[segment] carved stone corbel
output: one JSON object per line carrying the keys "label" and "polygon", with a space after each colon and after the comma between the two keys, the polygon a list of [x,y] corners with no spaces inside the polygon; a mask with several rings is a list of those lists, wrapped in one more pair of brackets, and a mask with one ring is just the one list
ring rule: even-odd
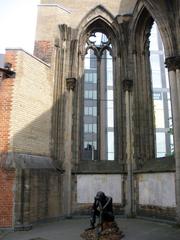
{"label": "carved stone corbel", "polygon": [[123,82],[123,90],[126,91],[131,92],[133,87],[133,80],[128,79],[124,79]]}
{"label": "carved stone corbel", "polygon": [[76,78],[70,77],[72,78],[66,78],[66,87],[68,91],[72,90],[73,92],[76,86]]}
{"label": "carved stone corbel", "polygon": [[174,71],[178,69],[180,69],[180,56],[172,56],[174,57],[170,57],[166,58],[165,63],[165,64],[169,71]]}

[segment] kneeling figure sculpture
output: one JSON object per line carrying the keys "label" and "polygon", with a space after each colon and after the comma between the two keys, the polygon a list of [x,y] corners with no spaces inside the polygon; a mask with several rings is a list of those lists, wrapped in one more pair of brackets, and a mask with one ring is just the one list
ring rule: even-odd
{"label": "kneeling figure sculpture", "polygon": [[[81,235],[82,238],[88,240],[98,240],[96,239],[103,240],[119,240],[123,238],[124,234],[119,229],[119,228],[114,220],[113,208],[112,199],[110,196],[107,196],[101,191],[96,194],[93,205],[91,210],[91,214],[90,223],[91,227],[85,230]],[[96,224],[96,219],[98,218],[100,222]]]}

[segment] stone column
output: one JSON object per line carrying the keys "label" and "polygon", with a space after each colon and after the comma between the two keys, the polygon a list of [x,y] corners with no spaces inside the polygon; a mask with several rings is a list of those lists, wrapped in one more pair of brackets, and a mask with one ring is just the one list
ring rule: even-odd
{"label": "stone column", "polygon": [[134,197],[134,185],[133,172],[134,168],[133,159],[133,144],[132,125],[132,93],[133,81],[128,79],[125,79],[123,82],[123,86],[125,93],[126,116],[126,159],[127,173],[127,177],[126,190],[125,188],[126,194],[126,204],[125,211],[126,215],[130,217],[134,216],[135,212]]}
{"label": "stone column", "polygon": [[14,212],[15,210],[14,223],[14,229],[20,231],[25,230],[29,230],[33,227],[32,226],[30,223],[30,169],[17,169],[17,175],[16,182],[17,180],[16,186],[15,201]]}
{"label": "stone column", "polygon": [[174,143],[174,150],[176,166],[176,211],[177,223],[180,224],[180,56],[176,56],[174,57],[170,57],[166,59],[166,65],[168,69],[169,75],[169,79],[171,94],[172,111],[173,119],[173,123]]}
{"label": "stone column", "polygon": [[32,227],[30,223],[30,169],[25,169],[24,172],[24,196],[23,201],[25,202],[21,203],[25,206],[23,208],[24,211],[23,215],[24,213],[23,221],[24,229],[27,230],[31,229]]}
{"label": "stone column", "polygon": [[68,219],[69,217],[70,219],[72,212],[71,205],[71,190],[72,192],[71,185],[71,181],[72,181],[71,177],[71,173],[72,153],[72,122],[73,102],[73,92],[75,88],[76,80],[75,78],[67,78],[66,81],[67,92],[66,93],[66,103],[65,118],[64,129],[65,133],[64,142],[65,155],[64,164],[63,168],[65,169],[64,176],[64,190],[63,188],[64,194],[64,213]]}

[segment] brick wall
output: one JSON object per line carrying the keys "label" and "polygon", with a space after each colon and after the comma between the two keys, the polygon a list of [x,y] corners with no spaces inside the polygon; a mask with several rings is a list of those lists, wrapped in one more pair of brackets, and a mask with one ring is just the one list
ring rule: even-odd
{"label": "brick wall", "polygon": [[[50,41],[53,43],[55,38],[59,38],[59,30],[58,25],[61,24],[66,24],[70,27],[74,28],[74,29],[79,27],[79,25],[83,19],[90,11],[91,10],[101,4],[105,8],[113,15],[116,16],[118,15],[120,6],[120,1],[115,1],[103,0],[99,1],[95,0],[88,1],[90,0],[75,0],[77,1],[72,0],[68,0],[63,2],[59,0],[42,0],[41,3],[44,4],[59,4],[59,6],[55,5],[40,5],[38,8],[37,24],[36,33],[36,40],[39,41],[45,40],[46,41]],[[101,13],[97,11],[97,15],[101,14]]]}
{"label": "brick wall", "polygon": [[34,55],[45,62],[50,63],[51,61],[52,49],[52,45],[50,41],[35,41]]}
{"label": "brick wall", "polygon": [[10,115],[12,104],[12,92],[14,81],[13,79],[8,78],[1,81],[0,86],[0,117],[1,115],[0,122],[0,150],[1,154],[4,153],[5,153],[8,151],[9,141],[9,125]]}
{"label": "brick wall", "polygon": [[0,228],[12,227],[13,223],[13,204],[14,194],[13,190],[15,175],[15,171],[5,170],[1,168],[0,169]]}
{"label": "brick wall", "polygon": [[[7,153],[9,146],[9,135],[10,119],[10,115],[12,107],[12,96],[14,83],[14,79],[10,78],[6,78],[0,82],[0,117],[1,115],[0,122],[0,149],[1,157],[3,157],[4,154]],[[16,53],[14,52],[9,51],[6,55],[6,62],[8,62],[12,63],[12,66],[14,70],[16,67]],[[1,158],[1,162],[3,159],[3,158]]]}
{"label": "brick wall", "polygon": [[[4,169],[3,166],[3,162],[6,161],[7,152],[9,151],[9,144],[10,136],[9,132],[10,126],[10,117],[12,106],[12,96],[14,83],[14,79],[7,78],[7,79],[2,80],[0,83],[0,227],[11,227],[13,223],[13,189],[15,177],[15,171],[13,170]],[[9,51],[6,55],[6,62],[11,62],[14,69],[16,68],[16,53],[14,52]]]}

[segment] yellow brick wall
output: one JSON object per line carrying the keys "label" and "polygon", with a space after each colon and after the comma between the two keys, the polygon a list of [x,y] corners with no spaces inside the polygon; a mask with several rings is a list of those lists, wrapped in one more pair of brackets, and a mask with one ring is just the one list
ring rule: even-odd
{"label": "yellow brick wall", "polygon": [[120,15],[127,14],[131,14],[133,11],[136,4],[138,0],[122,0],[120,5],[119,12]]}
{"label": "yellow brick wall", "polygon": [[121,0],[74,0],[66,0],[62,1],[54,0],[41,0],[42,5],[43,4],[59,4],[62,8],[59,7],[54,5],[49,6],[45,5],[46,6],[40,5],[38,8],[37,28],[36,33],[36,40],[53,40],[54,38],[59,36],[59,32],[58,25],[61,24],[66,24],[71,27],[73,28],[77,28],[80,23],[85,16],[93,9],[97,6],[101,5],[104,7],[115,17],[119,14],[119,10],[121,5]]}
{"label": "yellow brick wall", "polygon": [[[36,40],[52,40],[59,35],[58,23],[59,24],[61,24],[62,21],[58,22],[58,16],[62,14],[63,12],[62,10],[56,7],[45,7],[39,6],[38,8],[38,12],[36,30]],[[44,24],[45,23],[47,24]]]}
{"label": "yellow brick wall", "polygon": [[[113,1],[107,0],[68,0],[41,0],[41,3],[44,4],[58,4],[63,7],[70,11],[73,14],[77,14],[77,18],[79,17],[79,13],[82,16],[92,9],[98,5],[102,5],[112,12],[112,14],[117,15],[119,11],[120,3],[124,0],[111,0]],[[126,0],[126,2],[131,2],[128,0]],[[76,21],[77,21],[77,19],[73,19]]]}
{"label": "yellow brick wall", "polygon": [[32,56],[21,50],[17,50],[17,59],[16,76],[14,89],[13,94],[13,99],[11,116],[10,125],[10,151],[14,151],[39,155],[44,155],[49,156],[50,141],[51,119],[52,95],[52,83],[49,78],[49,66],[43,63]]}

